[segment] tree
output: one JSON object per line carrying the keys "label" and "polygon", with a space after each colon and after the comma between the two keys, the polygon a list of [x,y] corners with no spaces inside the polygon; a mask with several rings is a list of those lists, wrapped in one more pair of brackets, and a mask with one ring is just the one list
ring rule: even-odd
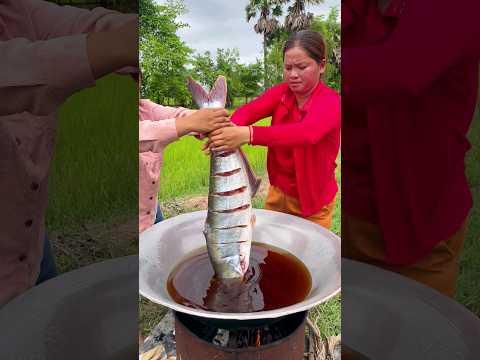
{"label": "tree", "polygon": [[267,55],[267,73],[269,83],[274,84],[279,83],[283,81],[283,49],[284,45],[288,38],[290,34],[283,26],[275,32],[274,37],[270,44],[268,48]]}
{"label": "tree", "polygon": [[210,87],[214,82],[216,78],[216,65],[209,51],[207,51],[202,54],[195,54],[191,61],[191,66],[190,75],[196,80],[206,87]]}
{"label": "tree", "polygon": [[239,53],[238,49],[217,49],[216,61],[216,65],[217,75],[222,75],[226,77],[227,81],[227,86],[229,90],[227,95],[226,107],[232,107],[234,98],[240,95],[240,87],[241,87],[239,75],[240,64]]}
{"label": "tree", "polygon": [[[327,17],[321,16],[314,17],[309,29],[320,32],[325,39],[327,54],[327,67],[323,79],[326,84],[338,90],[340,87],[340,59],[338,55],[340,52],[340,25],[338,21],[339,13],[338,8],[332,7]],[[284,28],[276,30],[275,38],[268,47],[267,64],[267,70],[270,83],[280,83],[283,79],[283,48],[284,44],[291,32]]]}
{"label": "tree", "polygon": [[239,82],[238,95],[245,98],[245,103],[249,102],[249,98],[252,98],[258,95],[261,90],[261,83],[263,74],[262,69],[263,67],[261,61],[256,60],[258,62],[251,64],[246,65],[242,64],[239,64],[238,69]]}
{"label": "tree", "polygon": [[313,17],[313,13],[307,13],[305,9],[305,4],[318,4],[323,3],[324,0],[295,0],[294,4],[288,8],[288,14],[285,19],[285,27],[288,31],[293,32],[308,29],[312,23]]}
{"label": "tree", "polygon": [[242,81],[240,77],[242,66],[239,62],[239,53],[238,49],[216,49],[216,57],[214,60],[211,54],[208,50],[202,54],[198,54],[194,55],[191,63],[192,67],[190,71],[191,75],[206,87],[211,86],[219,75],[225,76],[227,80],[227,86],[228,90],[226,102],[226,107],[232,107],[234,98],[238,96],[243,96],[242,89]]}
{"label": "tree", "polygon": [[170,1],[163,5],[159,5],[153,0],[140,0],[141,12],[140,21],[140,64],[142,69],[143,77],[141,93],[143,97],[149,98],[156,102],[173,105],[187,105],[191,104],[191,98],[186,87],[187,67],[192,50],[175,34],[177,30],[188,25],[177,22],[177,17],[186,11],[182,1]]}
{"label": "tree", "polygon": [[340,89],[341,76],[340,65],[340,54],[341,44],[340,40],[341,28],[339,21],[339,9],[335,7],[332,7],[327,17],[321,16],[317,16],[314,18],[310,28],[321,33],[325,40],[327,51],[327,65],[326,72],[324,75],[324,80],[326,84],[338,90]]}
{"label": "tree", "polygon": [[246,12],[247,22],[254,18],[259,14],[258,19],[254,27],[255,32],[263,35],[263,51],[264,73],[264,87],[265,89],[269,87],[267,72],[267,44],[269,36],[278,28],[278,22],[276,18],[282,15],[282,4],[289,0],[250,0],[249,4],[246,7]]}

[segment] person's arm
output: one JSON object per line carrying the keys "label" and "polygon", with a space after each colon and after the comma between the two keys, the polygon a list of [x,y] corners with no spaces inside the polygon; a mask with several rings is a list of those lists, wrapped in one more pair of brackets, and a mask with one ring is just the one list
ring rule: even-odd
{"label": "person's arm", "polygon": [[61,103],[70,95],[77,91],[95,85],[95,80],[93,76],[87,51],[87,39],[85,34],[59,38],[46,41],[30,41],[24,38],[19,38],[6,41],[0,41],[0,115],[7,115],[26,111],[36,115],[46,115],[56,110]]}
{"label": "person's arm", "polygon": [[339,129],[341,125],[341,109],[339,96],[329,96],[313,106],[301,122],[281,125],[265,126],[239,126],[220,129],[212,132],[209,136],[209,141],[204,145],[203,149],[208,155],[211,150],[216,151],[230,151],[236,149],[245,144],[268,146],[301,146],[314,144],[318,142],[326,135],[335,129]]}
{"label": "person's arm", "polygon": [[108,31],[117,29],[129,22],[138,20],[138,15],[134,14],[124,14],[114,10],[110,10],[100,7],[90,10],[69,6],[60,6],[54,3],[41,0],[19,0],[24,4],[35,29],[36,35],[38,40],[46,40],[54,38],[79,34],[83,33],[100,32]]}
{"label": "person's arm", "polygon": [[251,145],[259,145],[275,147],[276,146],[297,146],[312,145],[318,143],[326,135],[335,129],[339,129],[341,125],[341,108],[339,96],[330,96],[312,107],[301,122],[288,124],[269,126],[252,126]]}
{"label": "person's arm", "polygon": [[151,120],[140,121],[139,130],[139,136],[141,151],[147,149],[152,149],[155,145],[152,141],[165,145],[187,134],[206,133],[219,128],[224,127],[229,125],[228,112],[224,109],[212,109],[190,110],[183,108],[175,108],[158,105],[154,105],[152,109],[152,116]]}
{"label": "person's arm", "polygon": [[480,23],[477,18],[480,11],[480,3],[476,0],[463,0],[453,6],[447,2],[440,2],[433,0],[408,2],[392,34],[381,44],[356,48],[342,48],[342,78],[344,95],[353,97],[356,101],[372,102],[379,101],[383,98],[403,94],[415,96],[425,91],[437,79],[451,67],[458,64],[464,59],[475,58],[480,58]]}
{"label": "person's arm", "polygon": [[139,152],[152,151],[159,145],[163,147],[178,139],[179,135],[177,131],[176,122],[176,118],[172,118],[168,119],[161,121],[144,120],[139,122]]}
{"label": "person's arm", "polygon": [[232,123],[241,126],[250,125],[262,119],[272,115],[286,90],[287,86],[286,84],[279,84],[269,89],[252,101],[238,108],[233,114],[231,118]]}
{"label": "person's arm", "polygon": [[[83,34],[88,34],[88,49],[93,75],[97,79],[114,71],[119,74],[127,74],[138,71],[138,16],[134,14],[124,14],[116,11],[98,7],[92,10],[88,10],[69,6],[62,6],[42,0],[21,0],[25,7],[34,27],[37,40],[47,40],[55,38]],[[120,58],[130,57],[126,67]],[[116,66],[111,62],[116,59]],[[132,56],[137,57],[132,60]]]}
{"label": "person's arm", "polygon": [[173,118],[177,118],[186,116],[195,113],[196,110],[191,110],[186,108],[180,107],[163,106],[163,105],[154,104],[151,109],[151,120],[156,121],[168,119]]}
{"label": "person's arm", "polygon": [[134,24],[128,24],[120,30],[96,33],[89,37],[85,34],[72,35],[46,40],[37,41],[25,38],[16,38],[5,41],[0,41],[0,86],[0,115],[7,115],[27,111],[36,115],[46,115],[56,110],[65,99],[77,91],[94,85],[96,78],[120,68],[128,66],[135,66],[138,62],[136,48],[138,40],[135,36],[136,28]]}

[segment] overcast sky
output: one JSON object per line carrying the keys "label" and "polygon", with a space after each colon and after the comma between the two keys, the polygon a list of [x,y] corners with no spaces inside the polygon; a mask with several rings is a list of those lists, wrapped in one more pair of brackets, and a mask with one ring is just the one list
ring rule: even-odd
{"label": "overcast sky", "polygon": [[[179,30],[178,34],[187,45],[198,52],[203,52],[208,50],[214,55],[217,48],[238,48],[240,55],[240,61],[246,63],[255,62],[256,58],[262,58],[263,54],[262,45],[262,36],[255,33],[253,29],[254,21],[246,22],[245,10],[248,0],[183,0],[189,12],[181,17],[180,20],[189,24],[189,28]],[[340,7],[340,0],[325,0],[323,5],[308,6],[306,10],[316,15],[323,14],[327,14],[332,6]],[[161,4],[163,0],[157,0]]]}

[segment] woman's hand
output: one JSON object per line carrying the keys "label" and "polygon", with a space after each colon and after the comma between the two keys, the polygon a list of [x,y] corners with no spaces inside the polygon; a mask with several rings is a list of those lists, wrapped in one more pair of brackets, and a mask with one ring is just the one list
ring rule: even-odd
{"label": "woman's hand", "polygon": [[204,146],[203,150],[208,154],[212,151],[232,151],[237,149],[241,146],[250,142],[250,130],[248,126],[232,126],[230,127],[225,127],[214,131],[209,134],[209,140]]}
{"label": "woman's hand", "polygon": [[202,134],[209,133],[214,130],[230,125],[229,115],[227,110],[223,109],[214,109],[206,108],[195,111],[193,114],[180,118],[176,118],[177,131],[179,136],[185,135],[191,132],[196,132]]}

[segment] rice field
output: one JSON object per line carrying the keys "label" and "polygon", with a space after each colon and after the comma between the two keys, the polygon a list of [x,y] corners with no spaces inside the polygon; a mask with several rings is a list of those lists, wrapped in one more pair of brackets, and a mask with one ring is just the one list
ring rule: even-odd
{"label": "rice field", "polygon": [[96,86],[78,93],[68,99],[60,109],[58,135],[50,182],[50,199],[47,214],[47,229],[51,231],[67,228],[74,228],[85,222],[98,222],[103,223],[116,216],[123,215],[137,216],[138,212],[138,105],[138,96],[135,84],[130,77],[112,75],[98,81]]}

